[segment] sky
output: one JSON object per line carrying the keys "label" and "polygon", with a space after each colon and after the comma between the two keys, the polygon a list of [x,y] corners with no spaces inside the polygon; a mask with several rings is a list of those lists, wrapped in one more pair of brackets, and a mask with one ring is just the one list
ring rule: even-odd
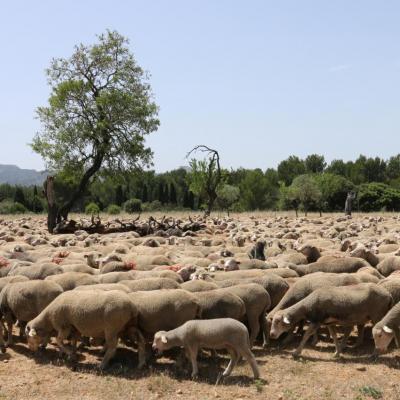
{"label": "sky", "polygon": [[328,161],[338,158],[347,160],[357,158],[359,154],[387,158],[400,152],[400,2],[396,0],[282,0],[278,1],[236,0],[159,0],[127,1],[80,0],[36,1],[0,0],[0,164],[15,164],[24,168],[44,169],[44,164],[40,157],[32,152],[28,144],[41,126],[35,116],[35,108],[46,104],[49,92],[44,71],[53,57],[69,57],[77,43],[91,44],[106,29],[116,30],[130,39],[130,47],[140,65],[151,74],[150,81],[159,108],[160,128],[149,136],[147,142],[154,152],[154,168],[158,171],[166,171],[186,164],[185,155],[196,144],[205,144],[219,150],[223,167],[272,168],[293,153],[301,157],[314,153],[323,154]]}

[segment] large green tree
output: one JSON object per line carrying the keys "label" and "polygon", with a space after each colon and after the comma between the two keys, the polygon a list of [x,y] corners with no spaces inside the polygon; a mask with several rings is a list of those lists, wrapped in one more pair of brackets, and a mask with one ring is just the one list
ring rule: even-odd
{"label": "large green tree", "polygon": [[66,172],[75,178],[76,184],[63,198],[61,203],[54,206],[53,212],[49,214],[48,227],[51,232],[57,222],[67,218],[74,205],[84,194],[93,177],[103,168],[110,172],[132,170],[138,167],[151,164],[152,152],[145,144],[145,135],[155,131],[159,125],[158,108],[153,100],[150,86],[146,74],[138,64],[129,49],[127,39],[115,31],[109,31],[98,36],[98,42],[88,46],[81,44],[76,47],[71,57],[63,59],[53,59],[47,73],[51,92],[48,105],[37,109],[37,113],[43,129],[34,137],[32,148],[44,158],[48,169],[57,173]]}

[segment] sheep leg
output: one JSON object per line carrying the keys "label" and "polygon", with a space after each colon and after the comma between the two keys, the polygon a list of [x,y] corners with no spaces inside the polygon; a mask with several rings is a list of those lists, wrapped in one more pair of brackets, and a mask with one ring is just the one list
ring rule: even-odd
{"label": "sheep leg", "polygon": [[189,355],[192,366],[192,373],[191,375],[193,379],[197,378],[198,374],[198,367],[197,360],[198,348],[196,347],[189,347],[187,350]]}
{"label": "sheep leg", "polygon": [[143,340],[143,342],[139,340],[138,343],[138,369],[139,369],[143,368],[146,364],[147,361],[146,344]]}
{"label": "sheep leg", "polygon": [[13,334],[12,336],[13,328],[13,324],[14,322],[11,314],[6,312],[5,319],[7,326],[7,339],[6,346],[8,346],[13,345],[14,341],[13,340]]}
{"label": "sheep leg", "polygon": [[227,367],[223,373],[222,376],[225,377],[230,375],[233,369],[236,365],[238,361],[239,357],[239,356],[235,349],[229,347],[227,349],[231,357],[230,361]]}
{"label": "sheep leg", "polygon": [[353,327],[351,326],[349,327],[345,327],[343,337],[339,344],[336,348],[336,353],[335,351],[334,357],[339,357],[347,343],[347,341],[351,333]]}
{"label": "sheep leg", "polygon": [[65,354],[66,355],[70,356],[72,353],[71,349],[68,349],[64,344],[64,340],[68,337],[68,333],[67,335],[63,334],[66,331],[59,331],[57,336],[56,339],[57,344],[59,348],[60,354],[61,356]]}
{"label": "sheep leg", "polygon": [[246,359],[246,360],[250,365],[252,369],[254,377],[254,379],[258,379],[260,375],[259,369],[257,363],[253,354],[250,349],[251,348],[243,348],[239,350],[239,354]]}
{"label": "sheep leg", "polygon": [[333,326],[328,326],[328,328],[329,334],[334,343],[336,349],[337,347],[338,349],[339,344],[337,336],[337,333],[336,326],[331,325]]}
{"label": "sheep leg", "polygon": [[268,347],[270,339],[271,320],[267,318],[263,317],[263,319],[264,323],[262,324],[263,334],[263,346],[264,348]]}
{"label": "sheep leg", "polygon": [[365,329],[365,325],[357,325],[357,332],[358,334],[356,342],[354,346],[352,346],[356,348],[359,347],[363,344],[364,338]]}
{"label": "sheep leg", "polygon": [[395,341],[397,348],[400,348],[400,332],[398,328],[395,328],[394,331],[395,337]]}
{"label": "sheep leg", "polygon": [[114,356],[115,355],[118,342],[118,336],[115,334],[106,334],[106,345],[107,349],[102,361],[99,367],[102,371],[106,368],[110,361]]}
{"label": "sheep leg", "polygon": [[253,315],[251,315],[251,314],[247,316],[248,326],[249,324],[250,340],[250,344],[251,348],[253,346],[256,339],[260,330],[259,316]]}
{"label": "sheep leg", "polygon": [[319,329],[320,325],[319,323],[311,323],[308,328],[306,332],[304,334],[300,344],[293,354],[294,357],[299,356],[304,348],[305,345],[311,336]]}

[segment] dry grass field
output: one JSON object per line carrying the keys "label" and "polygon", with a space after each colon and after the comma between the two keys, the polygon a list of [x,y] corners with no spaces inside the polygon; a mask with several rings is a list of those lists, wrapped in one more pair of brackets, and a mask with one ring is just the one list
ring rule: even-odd
{"label": "dry grass field", "polygon": [[[175,365],[176,352],[167,353],[161,358],[153,359],[149,366],[140,371],[137,368],[137,352],[121,345],[109,368],[101,373],[97,368],[102,356],[100,347],[92,347],[80,353],[78,363],[73,364],[59,357],[54,338],[48,348],[36,354],[30,352],[24,340],[16,340],[16,344],[5,353],[0,355],[0,400],[39,399],[59,400],[68,399],[96,400],[125,399],[250,399],[293,400],[350,399],[354,400],[381,399],[395,400],[400,398],[400,350],[391,347],[390,352],[377,358],[371,358],[374,347],[373,341],[368,333],[363,346],[357,349],[347,348],[340,359],[333,358],[334,346],[323,331],[316,346],[308,345],[300,358],[294,359],[291,355],[299,341],[299,336],[287,347],[282,348],[280,341],[272,341],[269,348],[263,349],[258,342],[253,350],[260,367],[262,379],[253,381],[250,366],[242,362],[234,370],[232,375],[216,384],[217,378],[228,363],[228,356],[221,351],[216,359],[206,352],[200,357],[200,378],[194,381],[190,378],[190,365],[183,369]],[[378,231],[374,233],[367,227],[359,233],[358,238],[370,238],[374,235],[381,237],[396,233],[399,222],[395,214],[356,215],[351,222],[357,223],[381,216],[378,226]],[[329,225],[338,218],[339,214],[324,215],[317,224],[309,221],[320,220],[317,214],[309,215],[307,219],[297,223],[292,213],[280,215],[289,219],[289,224],[307,240],[317,235],[316,230],[325,225]],[[267,221],[275,221],[276,213],[249,213],[230,216],[238,224],[253,224],[254,219],[259,220],[259,228]],[[23,235],[14,241],[0,244],[0,253],[25,240]],[[36,225],[43,229],[44,219],[31,217],[28,223],[34,231]],[[279,223],[272,222],[272,227],[263,229],[263,235],[274,237]],[[214,234],[207,233],[203,236],[226,240],[229,232]],[[13,216],[0,218],[3,224],[0,230],[12,229],[3,222],[14,220]],[[332,242],[338,245],[341,241],[332,237]],[[118,243],[117,235],[111,241]],[[349,222],[338,222],[345,225]]]}

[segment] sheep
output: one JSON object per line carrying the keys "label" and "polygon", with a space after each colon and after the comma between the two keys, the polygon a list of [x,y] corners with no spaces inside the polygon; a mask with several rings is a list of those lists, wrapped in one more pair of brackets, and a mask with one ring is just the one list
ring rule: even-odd
{"label": "sheep", "polygon": [[67,272],[77,272],[84,273],[92,275],[97,275],[99,272],[99,270],[84,264],[67,264],[65,265],[60,265],[64,273]]}
{"label": "sheep", "polygon": [[201,314],[201,308],[198,300],[193,294],[181,289],[175,289],[171,290],[157,290],[149,292],[133,292],[128,294],[138,311],[138,328],[145,339],[138,342],[139,362],[138,368],[142,368],[146,363],[146,344],[147,340],[152,340],[155,333],[160,330],[169,330],[174,329],[187,321],[198,318]]}
{"label": "sheep", "polygon": [[64,291],[72,290],[78,286],[85,285],[93,285],[98,282],[95,276],[84,273],[76,272],[67,272],[65,273],[48,276],[44,281],[51,281],[56,283],[61,286]]}
{"label": "sheep", "polygon": [[28,277],[17,275],[13,276],[7,276],[0,278],[0,293],[4,287],[8,284],[10,283],[23,282],[29,281]]}
{"label": "sheep", "polygon": [[400,257],[398,256],[389,256],[382,260],[376,267],[379,272],[386,277],[390,275],[391,273],[395,271],[400,270]]}
{"label": "sheep", "polygon": [[87,285],[79,286],[74,289],[76,291],[100,290],[105,291],[113,291],[117,290],[122,291],[126,293],[130,293],[131,291],[127,286],[123,285],[120,283],[102,283],[104,284],[99,284]]}
{"label": "sheep", "polygon": [[376,323],[372,330],[372,332],[375,344],[375,347],[378,353],[382,353],[386,351],[394,336],[398,347],[400,343],[400,334],[399,330],[400,324],[400,303],[398,303],[393,307],[389,311],[380,321]]}
{"label": "sheep", "polygon": [[379,282],[378,285],[381,286],[387,290],[391,295],[394,303],[398,303],[400,300],[400,278],[388,278]]}
{"label": "sheep", "polygon": [[65,353],[73,356],[76,351],[76,340],[74,336],[72,350],[64,347],[64,340],[77,333],[82,336],[105,339],[106,351],[99,369],[105,369],[116,351],[119,337],[123,335],[125,330],[131,333],[134,326],[136,331],[138,312],[128,295],[119,291],[101,291],[97,290],[87,291],[67,291],[58,297],[35,318],[28,322],[26,329],[29,349],[36,351],[41,343],[45,342],[54,330],[57,335],[57,342],[61,354]]}
{"label": "sheep", "polygon": [[207,291],[216,289],[220,288],[215,283],[202,280],[190,280],[192,281],[188,281],[181,284],[181,288],[190,292],[196,292]]}
{"label": "sheep", "polygon": [[155,334],[153,344],[153,349],[161,352],[177,346],[183,346],[187,356],[190,360],[192,364],[192,377],[196,378],[198,374],[197,355],[199,350],[203,348],[212,349],[226,349],[232,358],[222,375],[224,377],[229,376],[237,363],[240,357],[244,357],[250,365],[255,379],[258,379],[260,375],[258,366],[254,356],[250,349],[250,343],[248,331],[244,325],[238,321],[230,318],[220,318],[222,319],[202,320],[189,321],[177,328],[169,331],[160,331]]}
{"label": "sheep", "polygon": [[313,263],[317,261],[321,256],[320,249],[317,248],[317,247],[310,244],[305,244],[300,247],[296,249],[307,258],[307,263]]}
{"label": "sheep", "polygon": [[310,321],[310,325],[303,337],[301,343],[293,354],[295,356],[300,355],[307,341],[318,329],[323,324],[330,326],[333,325],[340,325],[345,326],[345,333],[342,342],[338,343],[334,329],[330,330],[334,340],[336,349],[335,358],[340,355],[345,345],[354,325],[363,325],[369,321],[376,323],[384,316],[391,306],[393,300],[387,290],[373,283],[363,283],[357,285],[337,287],[333,287],[321,288],[314,291],[302,300],[290,307],[276,312],[273,317],[270,335],[276,339],[284,332],[291,330],[297,324],[302,321],[306,320]]}
{"label": "sheep", "polygon": [[236,295],[228,292],[223,289],[217,289],[209,291],[199,292],[192,293],[195,297],[201,309],[201,319],[230,318],[241,320],[245,317],[246,311],[245,305],[242,299]]}
{"label": "sheep", "polygon": [[271,302],[268,292],[260,285],[256,283],[249,283],[245,284],[241,284],[218,290],[222,292],[231,293],[239,297],[244,302],[245,308],[245,316],[244,320],[246,320],[249,328],[250,336],[250,343],[252,346],[257,337],[261,327],[263,334],[265,343],[267,336],[265,319],[266,313],[270,306]]}
{"label": "sheep", "polygon": [[62,287],[55,282],[40,280],[33,280],[22,282],[10,283],[0,292],[0,312],[2,316],[7,324],[7,336],[8,334],[7,345],[9,346],[13,344],[12,330],[15,320],[19,321],[20,327],[23,327],[24,323],[34,318],[50,303],[63,292]]}
{"label": "sheep", "polygon": [[28,266],[23,266],[25,267],[19,266],[12,269],[8,274],[9,276],[22,275],[28,277],[30,280],[45,279],[47,276],[64,273],[63,268],[55,264],[49,263],[45,263],[43,264],[35,264]]}
{"label": "sheep", "polygon": [[142,291],[148,291],[166,289],[177,289],[181,287],[177,282],[168,278],[142,278],[144,279],[120,281],[119,283],[128,287],[131,292]]}
{"label": "sheep", "polygon": [[312,273],[316,272],[337,273],[348,273],[357,272],[360,268],[365,267],[369,265],[365,260],[353,257],[345,257],[341,258],[329,259],[325,261],[320,259],[317,262],[305,265],[291,265],[290,268],[297,272],[301,276]]}

